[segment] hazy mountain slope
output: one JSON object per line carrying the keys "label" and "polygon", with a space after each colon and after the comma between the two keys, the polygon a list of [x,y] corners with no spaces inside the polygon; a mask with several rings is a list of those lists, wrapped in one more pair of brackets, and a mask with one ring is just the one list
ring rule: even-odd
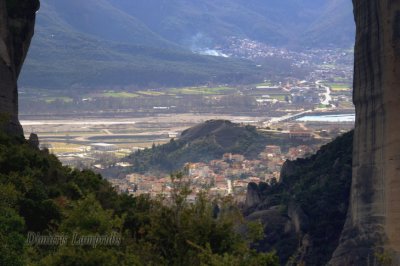
{"label": "hazy mountain slope", "polygon": [[210,81],[219,83],[249,81],[266,78],[259,73],[270,73],[272,68],[258,69],[251,63],[221,58],[196,56],[190,52],[195,48],[206,48],[222,45],[231,36],[254,39],[274,45],[295,47],[332,45],[337,46],[350,47],[354,38],[354,25],[351,14],[352,10],[350,0],[287,0],[283,1],[243,0],[137,0],[133,1],[125,0],[42,0],[38,14],[36,32],[20,83],[23,86],[46,88],[92,87],[129,85],[144,86],[178,86],[203,84]]}
{"label": "hazy mountain slope", "polygon": [[[178,0],[163,1],[159,0],[139,0],[135,1],[119,0],[109,0],[113,5],[138,18],[151,29],[165,38],[174,42],[186,45],[195,39],[196,34],[201,33],[208,42],[219,42],[223,39],[230,36],[237,36],[246,37],[276,45],[299,44],[306,43],[321,46],[328,45],[346,46],[351,45],[354,38],[354,27],[351,2],[342,0],[327,1],[323,0],[287,0],[283,1],[265,0],[201,0],[196,1]],[[307,36],[308,31],[314,33],[317,37],[321,36],[319,44]],[[337,26],[349,25],[352,31],[345,31],[335,30]],[[311,27],[317,24],[321,27]],[[347,40],[344,43],[338,40]],[[333,9],[337,12],[329,12]]]}
{"label": "hazy mountain slope", "polygon": [[132,16],[124,12],[124,10],[116,8],[106,0],[70,0],[66,1],[62,0],[42,0],[41,12],[44,16],[38,15],[38,28],[49,26],[44,19],[51,17],[55,17],[63,21],[76,31],[94,36],[106,40],[118,42],[159,47],[173,47],[174,45],[161,38],[158,34],[153,33],[150,29],[139,20]]}
{"label": "hazy mountain slope", "polygon": [[199,84],[214,80],[222,83],[239,82],[246,80],[250,82],[258,80],[257,76],[260,70],[253,64],[249,62],[230,59],[209,57],[195,55],[188,52],[178,52],[171,50],[164,50],[132,45],[119,45],[98,40],[79,34],[74,33],[67,36],[59,36],[64,39],[60,41],[46,38],[36,40],[32,48],[31,56],[27,61],[20,84],[38,88],[60,88],[64,89],[85,87],[102,89],[108,86],[129,86],[133,85],[140,86],[162,87],[183,86]]}
{"label": "hazy mountain slope", "polygon": [[353,10],[351,1],[343,0],[335,0],[331,1],[326,1],[329,3],[327,7],[307,29],[305,35],[307,37],[302,40],[302,43],[311,46],[318,46],[319,44],[330,43],[334,43],[346,45],[353,43],[355,31],[355,25],[353,21]]}
{"label": "hazy mountain slope", "polygon": [[[43,2],[38,17],[36,32],[32,45],[20,82],[22,86],[50,88],[92,87],[128,85],[147,86],[180,86],[204,83],[213,80],[224,82],[239,81],[243,79],[252,80],[260,70],[253,63],[237,60],[196,55],[187,50],[182,49],[154,34],[144,26],[139,24],[124,35],[124,30],[118,32],[113,28],[122,26],[113,22],[120,15],[123,20],[122,13],[103,1],[90,1],[82,3],[83,10],[87,9],[87,13],[75,13],[73,6],[78,9],[79,3],[75,1],[48,0]],[[106,11],[102,14],[91,14],[108,7],[111,15],[114,11],[116,15],[108,19]],[[135,21],[126,15],[126,22],[121,23],[124,28],[129,23],[135,26]],[[96,26],[98,21],[104,24]],[[107,29],[106,24],[112,25]]]}
{"label": "hazy mountain slope", "polygon": [[[68,1],[58,0],[43,0],[41,12],[49,16],[56,16],[67,23],[77,31],[88,34],[107,40],[129,43],[142,44],[157,47],[174,46],[172,43],[188,46],[196,35],[203,34],[205,41],[218,43],[231,36],[239,36],[254,39],[276,45],[299,44],[305,43],[320,46],[328,45],[347,46],[353,42],[354,30],[351,1],[343,0],[285,0],[281,1],[269,0],[175,0],[89,0],[85,1],[73,0]],[[47,26],[45,22],[41,20],[39,15],[38,27]]]}
{"label": "hazy mountain slope", "polygon": [[[270,35],[270,39],[275,39],[283,42],[285,37],[276,26],[261,15],[249,9],[243,8],[243,5],[237,1],[229,1],[225,0],[215,1],[194,1],[174,0],[170,1],[150,0],[151,1],[139,0],[134,2],[123,0],[114,0],[113,4],[123,9],[142,20],[147,26],[164,37],[174,42],[186,45],[192,45],[193,41],[208,42],[214,42],[224,37],[235,36],[247,37],[249,32],[254,31],[258,25],[263,25],[259,35]],[[195,36],[199,34],[205,35],[202,40],[196,40]]]}

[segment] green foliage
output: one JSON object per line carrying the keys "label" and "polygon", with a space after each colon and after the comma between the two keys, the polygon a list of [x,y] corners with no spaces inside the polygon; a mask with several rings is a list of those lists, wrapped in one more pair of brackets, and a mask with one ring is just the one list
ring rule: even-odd
{"label": "green foliage", "polygon": [[205,249],[201,255],[201,266],[239,266],[243,265],[256,266],[264,265],[262,266],[276,266],[280,265],[278,258],[274,252],[270,253],[256,253],[255,251],[251,251],[250,254],[240,254],[240,256],[236,256],[226,253],[222,255],[217,254],[213,254],[210,249]]}
{"label": "green foliage", "polygon": [[262,223],[259,221],[248,222],[248,233],[247,233],[249,238],[252,242],[255,241],[259,241],[263,239],[264,237],[264,229]]}
{"label": "green foliage", "polygon": [[[153,255],[145,260],[151,265],[157,265],[162,261],[169,265],[243,265],[248,262],[252,265],[276,265],[277,258],[275,254],[258,254],[249,248],[249,242],[255,239],[246,240],[234,230],[237,226],[246,224],[241,216],[240,212],[235,206],[232,199],[225,199],[212,202],[207,198],[206,194],[200,193],[195,203],[189,203],[187,197],[191,192],[188,185],[184,180],[182,175],[177,175],[173,180],[174,188],[171,197],[158,201],[153,202],[150,212],[148,223],[142,229],[143,239],[140,243],[146,249],[141,252],[146,253],[150,250]],[[220,205],[219,217],[215,217],[214,209],[215,204]],[[266,262],[266,264],[259,264],[255,262]]]}
{"label": "green foliage", "polygon": [[[25,140],[10,138],[0,133],[0,265],[80,265],[84,266],[111,265],[276,265],[277,258],[275,254],[259,254],[249,248],[250,242],[256,238],[259,232],[256,225],[249,225],[252,233],[247,237],[240,235],[236,229],[246,224],[230,198],[211,202],[204,194],[200,194],[195,202],[188,202],[188,196],[191,192],[182,175],[173,176],[174,190],[170,198],[151,199],[145,196],[134,198],[128,195],[118,195],[107,181],[90,171],[78,171],[63,167],[55,157],[45,152],[32,148]],[[66,245],[41,245],[27,242],[27,232],[33,232],[40,236],[68,236]],[[88,244],[78,245],[72,240],[84,236],[97,237],[117,235],[121,241],[109,246]],[[219,214],[215,212],[215,205],[219,206]]]}
{"label": "green foliage", "polygon": [[392,254],[389,253],[391,252],[385,251],[380,251],[382,252],[376,251],[375,254],[375,260],[377,265],[382,266],[390,266],[394,265],[393,263]]}
{"label": "green foliage", "polygon": [[66,211],[65,215],[66,217],[63,221],[60,226],[60,231],[67,233],[90,233],[105,234],[114,231],[120,232],[122,229],[123,220],[118,217],[113,217],[113,210],[104,210],[93,194],[91,194],[85,198],[76,202],[72,203],[71,209]]}
{"label": "green foliage", "polygon": [[26,259],[24,255],[25,249],[25,237],[22,233],[24,228],[24,222],[23,218],[19,216],[17,212],[14,209],[2,207],[4,208],[0,208],[0,265],[14,266],[15,265],[24,265],[25,259]]}

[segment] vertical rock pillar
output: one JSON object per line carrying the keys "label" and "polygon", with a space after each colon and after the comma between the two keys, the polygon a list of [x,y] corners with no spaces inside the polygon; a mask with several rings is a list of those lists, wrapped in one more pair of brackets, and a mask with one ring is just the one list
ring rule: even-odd
{"label": "vertical rock pillar", "polygon": [[348,217],[340,241],[339,246],[333,255],[330,265],[373,265],[379,258],[390,257],[394,265],[400,265],[399,257],[400,251],[400,0],[353,0],[355,20],[357,28],[357,32],[355,48],[354,101],[356,108],[356,121],[354,138],[352,189]]}
{"label": "vertical rock pillar", "polygon": [[0,130],[4,130],[10,134],[19,135],[23,134],[22,128],[18,120],[18,99],[17,80],[30,45],[30,42],[34,32],[35,14],[39,7],[39,0],[0,0]]}

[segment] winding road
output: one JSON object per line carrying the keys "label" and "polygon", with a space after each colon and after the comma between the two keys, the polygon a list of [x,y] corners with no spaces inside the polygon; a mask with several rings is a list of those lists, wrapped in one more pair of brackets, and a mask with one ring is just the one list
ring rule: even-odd
{"label": "winding road", "polygon": [[326,93],[323,93],[324,97],[324,99],[321,99],[321,104],[326,105],[330,105],[330,103],[332,100],[331,94],[331,90],[330,87],[323,85],[321,80],[317,80],[319,81],[316,81],[316,85],[319,86],[320,86],[326,89]]}

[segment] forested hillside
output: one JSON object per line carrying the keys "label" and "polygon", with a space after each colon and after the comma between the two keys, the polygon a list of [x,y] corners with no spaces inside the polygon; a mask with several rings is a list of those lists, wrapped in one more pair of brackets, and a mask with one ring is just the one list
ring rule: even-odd
{"label": "forested hillside", "polygon": [[[218,202],[220,211],[215,211],[216,202],[212,203],[202,196],[192,205],[185,200],[189,189],[178,175],[175,179],[173,195],[168,204],[145,197],[134,198],[130,196],[117,194],[107,181],[90,171],[78,171],[62,166],[58,160],[47,152],[38,150],[35,141],[28,142],[21,138],[9,137],[0,132],[0,265],[8,266],[25,265],[119,265],[278,265],[275,254],[259,254],[249,249],[249,243],[260,236],[257,223],[250,224],[244,223],[239,212],[229,201]],[[255,234],[240,235],[234,230],[237,225],[247,226]],[[112,242],[93,242],[93,237],[113,237]],[[40,236],[52,236],[53,240],[46,239]],[[67,237],[65,243],[61,242],[62,237]]]}
{"label": "forested hillside", "polygon": [[[223,120],[210,120],[183,131],[178,141],[173,139],[168,143],[163,145],[154,146],[150,149],[141,150],[131,155],[125,160],[133,165],[130,171],[141,173],[169,173],[181,170],[186,163],[207,162],[221,158],[224,153],[231,153],[244,155],[248,159],[256,159],[266,145],[279,145],[286,151],[291,145],[295,145],[295,141],[288,141],[288,139],[272,135],[265,135],[260,132],[253,126],[244,126]],[[118,175],[115,171],[125,171],[119,168],[112,170],[114,177]],[[299,140],[299,145],[305,143]],[[107,173],[111,170],[108,168]]]}

